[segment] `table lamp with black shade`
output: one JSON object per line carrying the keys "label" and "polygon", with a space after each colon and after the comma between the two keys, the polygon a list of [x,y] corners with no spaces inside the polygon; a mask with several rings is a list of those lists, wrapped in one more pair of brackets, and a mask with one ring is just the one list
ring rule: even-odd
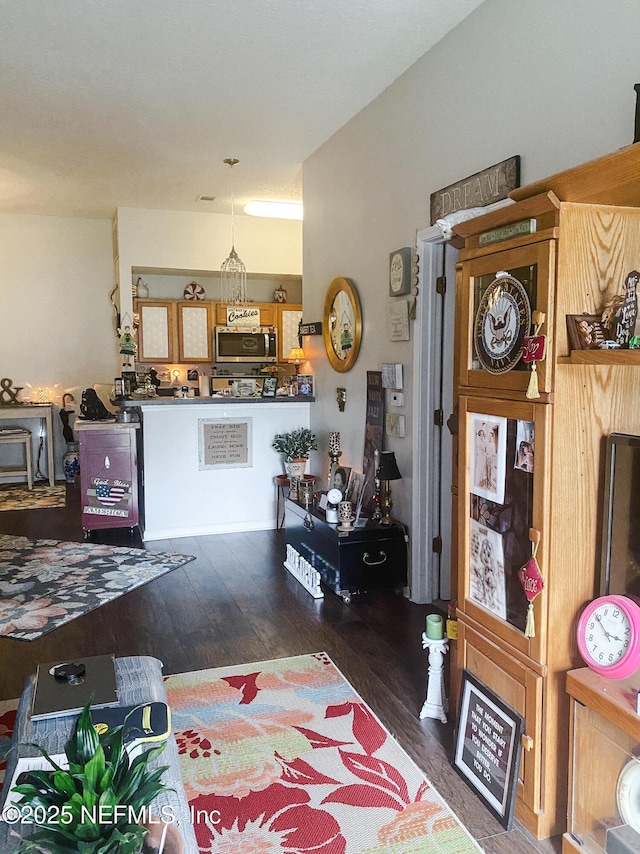
{"label": "table lamp with black shade", "polygon": [[380,524],[385,525],[392,524],[391,514],[392,506],[391,494],[389,481],[394,480],[401,479],[401,475],[398,469],[394,451],[382,451],[380,454],[380,460],[378,469],[376,475],[381,484],[380,504],[382,513]]}

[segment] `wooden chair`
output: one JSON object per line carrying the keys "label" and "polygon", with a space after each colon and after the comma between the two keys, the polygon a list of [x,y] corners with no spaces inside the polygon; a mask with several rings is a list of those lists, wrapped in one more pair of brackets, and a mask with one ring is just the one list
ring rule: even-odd
{"label": "wooden chair", "polygon": [[17,466],[6,467],[0,468],[0,478],[4,478],[16,476],[26,476],[29,490],[33,489],[33,478],[31,444],[31,431],[24,429],[17,430],[13,428],[11,431],[5,430],[0,430],[0,446],[12,444],[23,444],[25,453],[25,463],[23,467]]}

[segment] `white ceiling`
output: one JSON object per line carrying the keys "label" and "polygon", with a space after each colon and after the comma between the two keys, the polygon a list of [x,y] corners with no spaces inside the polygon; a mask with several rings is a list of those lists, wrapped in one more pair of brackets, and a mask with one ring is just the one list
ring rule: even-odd
{"label": "white ceiling", "polygon": [[[301,162],[382,91],[483,1],[479,0],[17,0],[15,0],[0,0],[0,212],[78,216],[111,216],[117,206],[230,213],[231,190],[235,195],[237,213],[250,198],[293,200],[301,199]],[[240,159],[233,172],[222,162],[227,156]],[[200,194],[217,196],[215,202],[197,202]]]}

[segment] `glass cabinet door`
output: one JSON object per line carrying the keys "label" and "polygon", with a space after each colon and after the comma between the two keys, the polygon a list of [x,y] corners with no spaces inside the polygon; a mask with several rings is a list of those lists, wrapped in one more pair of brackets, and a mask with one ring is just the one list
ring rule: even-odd
{"label": "glass cabinet door", "polygon": [[460,386],[526,391],[529,383],[531,366],[522,359],[523,339],[536,333],[535,312],[544,313],[544,320],[538,332],[546,337],[546,357],[537,363],[539,391],[545,394],[552,390],[552,367],[550,331],[553,327],[553,290],[555,279],[555,241],[546,241],[475,258],[461,264],[461,287],[459,328],[461,332],[460,351]]}
{"label": "glass cabinet door", "polygon": [[[462,611],[534,660],[542,662],[546,638],[546,595],[550,582],[546,558],[547,546],[544,535],[547,526],[544,499],[546,488],[545,459],[547,455],[549,408],[546,404],[466,397],[460,397],[460,411],[459,558],[460,567],[459,592]],[[534,601],[535,638],[525,638],[528,603],[518,572],[532,556],[537,537],[536,558],[544,579],[544,588]]]}
{"label": "glass cabinet door", "polygon": [[212,348],[212,336],[213,332],[211,320],[211,306],[210,302],[178,302],[178,349],[180,362],[205,362],[209,363],[213,361]]}

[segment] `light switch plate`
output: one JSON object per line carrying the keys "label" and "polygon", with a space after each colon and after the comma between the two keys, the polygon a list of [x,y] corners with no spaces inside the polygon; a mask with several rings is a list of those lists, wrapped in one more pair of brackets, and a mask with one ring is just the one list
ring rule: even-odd
{"label": "light switch plate", "polygon": [[390,401],[391,405],[399,407],[404,405],[404,394],[401,392],[393,392],[390,396]]}

